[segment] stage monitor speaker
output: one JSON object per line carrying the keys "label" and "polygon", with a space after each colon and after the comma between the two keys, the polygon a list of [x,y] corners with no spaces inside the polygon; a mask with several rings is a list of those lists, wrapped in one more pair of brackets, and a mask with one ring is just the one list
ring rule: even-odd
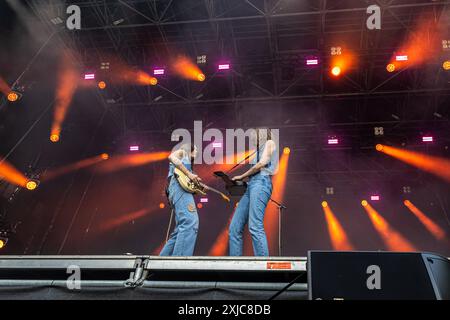
{"label": "stage monitor speaker", "polygon": [[309,299],[316,300],[401,300],[405,299],[412,300],[433,300],[450,299],[450,259],[431,253],[399,252],[348,252],[326,251],[308,251],[308,289]]}

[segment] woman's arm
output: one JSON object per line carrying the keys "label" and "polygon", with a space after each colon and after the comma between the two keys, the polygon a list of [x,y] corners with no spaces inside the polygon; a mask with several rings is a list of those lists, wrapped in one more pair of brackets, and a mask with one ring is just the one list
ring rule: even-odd
{"label": "woman's arm", "polygon": [[257,173],[264,167],[269,163],[272,156],[276,149],[276,146],[274,141],[272,140],[268,140],[265,146],[260,159],[258,163],[256,164],[243,174],[238,176],[233,177],[232,180],[242,180],[248,177]]}
{"label": "woman's arm", "polygon": [[168,159],[174,166],[180,170],[192,180],[197,183],[201,181],[200,177],[188,170],[183,164],[181,159],[186,156],[186,152],[184,150],[180,149],[171,153],[168,157]]}

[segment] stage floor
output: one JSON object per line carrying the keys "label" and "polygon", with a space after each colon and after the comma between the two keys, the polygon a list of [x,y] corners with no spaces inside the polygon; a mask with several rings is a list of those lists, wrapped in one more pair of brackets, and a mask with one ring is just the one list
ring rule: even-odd
{"label": "stage floor", "polygon": [[[280,297],[284,299],[307,299],[307,262],[305,257],[171,257],[122,255],[123,256],[0,256],[0,299],[176,299],[268,299],[295,279],[295,283]],[[79,280],[80,289],[73,289],[74,280]]]}

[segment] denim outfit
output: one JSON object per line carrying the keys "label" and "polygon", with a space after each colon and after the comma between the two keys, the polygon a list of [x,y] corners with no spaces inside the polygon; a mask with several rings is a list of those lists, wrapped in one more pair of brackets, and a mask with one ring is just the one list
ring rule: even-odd
{"label": "denim outfit", "polygon": [[[175,219],[176,223],[174,231],[171,234],[169,239],[160,253],[160,256],[192,256],[194,251],[199,225],[199,221],[193,195],[183,190],[174,175],[174,165],[170,162],[168,180],[169,178],[168,195],[170,203],[175,213]],[[190,171],[192,171],[191,163],[187,157],[182,159],[183,165]]]}
{"label": "denim outfit", "polygon": [[[264,228],[264,220],[265,210],[272,193],[272,184],[271,177],[275,170],[275,162],[273,157],[270,162],[258,173],[250,177],[246,191],[240,200],[236,209],[229,228],[229,246],[230,256],[242,256],[243,252],[243,232],[244,228],[247,223],[251,235],[254,253],[255,256],[269,256],[267,240]],[[263,149],[262,147],[257,153],[257,159],[259,159],[259,155]]]}

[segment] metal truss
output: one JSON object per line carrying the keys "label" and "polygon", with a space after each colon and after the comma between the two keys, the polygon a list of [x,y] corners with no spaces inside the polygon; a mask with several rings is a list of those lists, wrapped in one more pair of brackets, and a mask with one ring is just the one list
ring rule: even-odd
{"label": "metal truss", "polygon": [[[133,66],[149,70],[153,66],[167,63],[166,58],[178,54],[186,54],[195,61],[196,56],[206,54],[208,63],[202,66],[207,76],[205,83],[195,83],[171,76],[160,80],[156,87],[143,87],[132,85],[112,85],[100,93],[104,105],[120,125],[122,136],[151,136],[150,141],[164,138],[181,123],[190,123],[199,119],[214,127],[267,125],[285,130],[290,139],[289,146],[315,154],[317,168],[299,169],[294,173],[305,182],[311,177],[317,182],[323,173],[342,175],[347,182],[374,171],[372,178],[383,177],[394,170],[373,166],[371,170],[360,170],[349,164],[337,171],[319,165],[324,149],[304,147],[305,143],[319,145],[326,134],[334,132],[353,139],[365,137],[366,144],[355,148],[368,148],[373,141],[372,132],[374,126],[386,126],[390,135],[405,137],[422,130],[424,126],[434,126],[447,144],[448,135],[444,130],[449,121],[448,98],[450,93],[448,72],[443,72],[442,61],[447,53],[419,68],[408,68],[392,74],[386,72],[385,66],[402,41],[412,32],[424,12],[433,16],[433,21],[447,32],[450,20],[448,8],[450,1],[409,0],[347,1],[312,0],[308,1],[264,0],[197,0],[181,1],[165,0],[71,1],[82,8],[82,30],[69,32],[62,26],[54,26],[50,20],[56,16],[64,17],[64,5],[59,1],[29,0],[37,15],[52,33],[56,29],[64,44],[75,52],[83,65],[92,69],[114,56]],[[329,77],[330,47],[340,45],[354,54],[359,63],[355,65],[337,82]],[[369,31],[366,26],[367,6],[376,2],[382,8],[382,30]],[[214,65],[224,57],[232,63],[232,70],[226,74],[217,72]],[[317,68],[305,68],[304,59],[310,55],[318,56],[321,63]],[[361,136],[361,132],[355,133],[355,126],[371,133]],[[113,64],[109,72],[114,72]]]}

